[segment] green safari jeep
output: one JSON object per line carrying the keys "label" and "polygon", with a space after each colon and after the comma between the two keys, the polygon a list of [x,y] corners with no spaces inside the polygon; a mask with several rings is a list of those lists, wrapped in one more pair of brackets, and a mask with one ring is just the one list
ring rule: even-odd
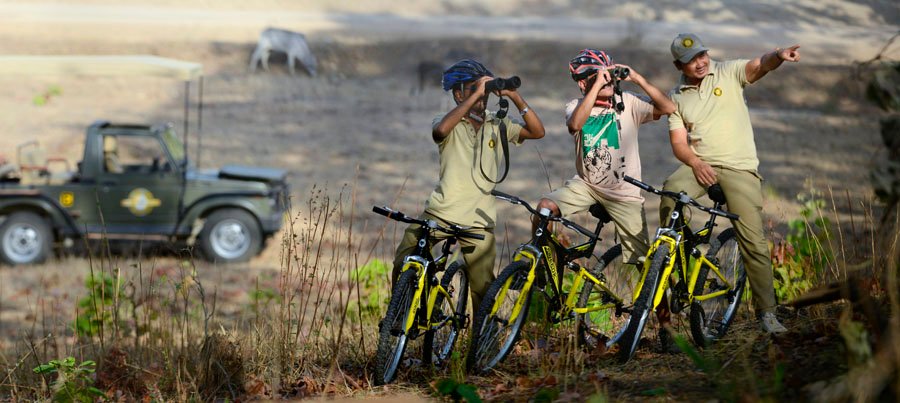
{"label": "green safari jeep", "polygon": [[155,241],[177,245],[196,244],[206,259],[217,262],[244,262],[259,252],[267,239],[281,228],[289,191],[284,170],[252,167],[226,166],[218,170],[198,171],[187,162],[183,145],[170,125],[151,126],[114,124],[100,120],[87,128],[83,158],[74,171],[52,170],[47,166],[55,160],[44,158],[38,147],[20,147],[18,166],[8,167],[0,179],[0,259],[9,264],[29,264],[45,261],[54,245],[72,245],[75,239],[102,239],[140,242]]}

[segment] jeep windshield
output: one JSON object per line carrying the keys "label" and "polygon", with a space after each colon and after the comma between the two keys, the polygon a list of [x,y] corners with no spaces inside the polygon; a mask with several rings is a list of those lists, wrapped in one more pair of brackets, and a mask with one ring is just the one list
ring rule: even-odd
{"label": "jeep windshield", "polygon": [[173,128],[168,127],[160,134],[174,161],[178,161],[179,163],[184,160],[185,155],[183,142],[178,138]]}

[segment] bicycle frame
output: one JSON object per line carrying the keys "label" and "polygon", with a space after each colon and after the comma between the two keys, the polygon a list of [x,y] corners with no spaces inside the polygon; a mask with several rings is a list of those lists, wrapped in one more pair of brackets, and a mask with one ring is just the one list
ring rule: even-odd
{"label": "bicycle frame", "polygon": [[[443,295],[452,305],[452,299],[449,293],[437,280],[436,274],[444,269],[450,255],[450,250],[457,240],[452,237],[445,239],[441,248],[441,254],[436,258],[432,257],[431,251],[428,247],[428,241],[431,237],[429,228],[421,226],[418,231],[418,240],[415,252],[404,259],[404,264],[401,269],[401,273],[410,270],[416,270],[418,279],[409,315],[405,321],[403,330],[404,334],[409,335],[415,324],[417,331],[435,330],[446,324],[450,317],[436,324],[431,324],[431,317],[438,295]],[[425,306],[420,305],[424,295],[426,302]],[[415,323],[418,316],[419,322]],[[453,311],[457,307],[453,306]]]}
{"label": "bicycle frame", "polygon": [[[680,263],[680,275],[683,280],[687,280],[687,288],[684,302],[689,305],[695,300],[700,301],[718,297],[731,292],[735,287],[721,273],[718,266],[699,251],[696,246],[709,243],[712,231],[715,226],[716,215],[712,214],[704,226],[696,232],[692,232],[683,217],[683,211],[686,204],[683,200],[676,200],[676,204],[670,215],[667,225],[657,230],[657,235],[646,256],[641,277],[633,295],[633,300],[637,299],[643,287],[652,257],[662,244],[669,244],[669,251],[666,264],[661,275],[661,280],[654,295],[652,307],[654,310],[661,303],[671,275],[675,270],[676,263]],[[700,270],[704,264],[727,285],[727,289],[701,295],[693,294]],[[688,265],[688,255],[694,258],[693,266]],[[689,249],[689,253],[685,253],[685,249]]]}
{"label": "bicycle frame", "polygon": [[[563,248],[554,235],[546,230],[549,222],[549,217],[542,217],[532,241],[519,247],[514,255],[513,262],[525,260],[529,262],[529,269],[525,282],[522,287],[523,292],[519,294],[510,314],[509,322],[515,321],[524,305],[526,299],[537,276],[541,275],[552,280],[549,295],[545,288],[541,290],[552,305],[552,309],[560,312],[560,318],[570,317],[573,313],[580,314],[607,309],[623,305],[621,300],[610,302],[600,306],[580,309],[575,307],[578,292],[585,281],[590,281],[609,291],[604,281],[591,274],[586,268],[573,262],[577,259],[590,257],[596,245],[600,241],[599,234],[603,226],[603,221],[599,221],[594,234],[595,238],[570,248]],[[567,268],[577,272],[571,288],[563,301],[562,281],[558,264],[562,264]],[[510,277],[504,285],[495,301],[491,311],[492,316],[497,313],[514,277]],[[543,268],[543,272],[538,271],[539,266]]]}

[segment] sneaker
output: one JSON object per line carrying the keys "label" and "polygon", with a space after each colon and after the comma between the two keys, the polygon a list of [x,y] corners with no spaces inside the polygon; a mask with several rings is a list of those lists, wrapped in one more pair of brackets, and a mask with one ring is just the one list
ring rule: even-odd
{"label": "sneaker", "polygon": [[784,327],[778,320],[774,313],[768,312],[763,314],[760,318],[760,323],[762,331],[766,333],[774,335],[783,333],[787,332],[787,328]]}

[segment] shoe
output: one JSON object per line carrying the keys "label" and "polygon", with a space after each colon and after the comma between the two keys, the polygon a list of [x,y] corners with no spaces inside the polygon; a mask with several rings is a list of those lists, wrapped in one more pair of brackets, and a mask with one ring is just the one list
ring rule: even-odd
{"label": "shoe", "polygon": [[675,342],[674,335],[668,327],[661,327],[658,333],[658,338],[660,345],[660,352],[666,354],[676,354],[681,353],[681,350]]}
{"label": "shoe", "polygon": [[769,334],[775,335],[787,332],[787,328],[784,327],[778,320],[774,313],[770,312],[766,312],[759,318],[762,331]]}

